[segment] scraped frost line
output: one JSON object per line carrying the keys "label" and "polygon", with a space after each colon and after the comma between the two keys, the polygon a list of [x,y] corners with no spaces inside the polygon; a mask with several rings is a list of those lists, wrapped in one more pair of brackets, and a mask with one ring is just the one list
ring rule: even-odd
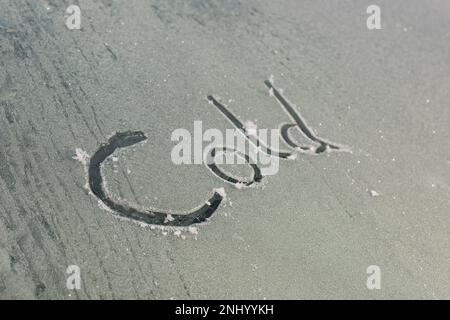
{"label": "scraped frost line", "polygon": [[101,202],[106,207],[119,217],[129,219],[145,225],[150,225],[168,227],[188,227],[194,224],[199,224],[207,221],[218,207],[225,197],[225,193],[223,188],[213,190],[214,194],[205,203],[185,214],[178,214],[158,211],[151,209],[140,210],[133,207],[115,202],[109,195],[105,187],[105,181],[102,176],[101,169],[103,162],[114,153],[117,149],[131,146],[148,139],[141,131],[126,131],[128,132],[117,133],[109,139],[106,144],[102,144],[98,150],[90,158],[88,170],[88,181],[90,190]]}

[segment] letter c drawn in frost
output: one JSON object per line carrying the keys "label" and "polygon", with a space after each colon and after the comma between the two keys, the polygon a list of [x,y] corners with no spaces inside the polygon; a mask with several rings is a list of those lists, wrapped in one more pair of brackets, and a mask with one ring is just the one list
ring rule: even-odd
{"label": "letter c drawn in frost", "polygon": [[101,145],[97,151],[92,156],[89,163],[88,174],[89,187],[91,191],[98,199],[118,216],[151,225],[172,226],[176,226],[183,227],[204,222],[212,215],[219,206],[225,196],[223,189],[214,189],[214,193],[210,199],[203,205],[198,208],[193,210],[186,214],[174,214],[150,210],[141,210],[122,204],[116,202],[108,195],[105,189],[101,168],[102,163],[118,149],[128,147],[134,145],[147,139],[143,132],[139,131],[118,132],[109,139],[107,143]]}

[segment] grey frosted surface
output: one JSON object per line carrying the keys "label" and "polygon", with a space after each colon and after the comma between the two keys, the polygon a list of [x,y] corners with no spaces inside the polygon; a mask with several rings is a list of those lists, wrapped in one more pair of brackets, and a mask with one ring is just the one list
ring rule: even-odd
{"label": "grey frosted surface", "polygon": [[[450,298],[450,3],[446,1],[376,1],[382,11],[382,30],[368,30],[366,9],[373,1],[110,1],[78,1],[82,11],[81,30],[68,30],[64,24],[66,5],[58,1],[0,0],[0,298],[75,299],[121,298],[132,299],[206,299],[229,298],[256,299],[335,299]],[[257,120],[259,127],[274,128],[289,119],[269,93],[263,82],[271,76],[319,136],[349,146],[353,153],[333,153],[315,156],[301,155],[294,161],[281,161],[279,173],[266,179],[261,187],[239,190],[223,182],[201,165],[177,166],[171,162],[171,132],[177,128],[193,129],[193,121],[202,120],[204,128],[233,128],[206,100],[208,94],[218,95],[241,120]],[[120,219],[102,209],[85,188],[86,179],[82,164],[74,159],[76,147],[91,154],[116,131],[141,130],[149,137],[146,143],[120,153],[118,161],[105,162],[104,171],[110,192],[137,205],[181,212],[196,207],[209,197],[213,188],[224,188],[228,197],[206,225],[198,226],[198,234],[157,230]],[[79,265],[83,281],[80,290],[66,289],[67,265]],[[378,265],[383,273],[381,290],[367,290],[367,266]]]}

